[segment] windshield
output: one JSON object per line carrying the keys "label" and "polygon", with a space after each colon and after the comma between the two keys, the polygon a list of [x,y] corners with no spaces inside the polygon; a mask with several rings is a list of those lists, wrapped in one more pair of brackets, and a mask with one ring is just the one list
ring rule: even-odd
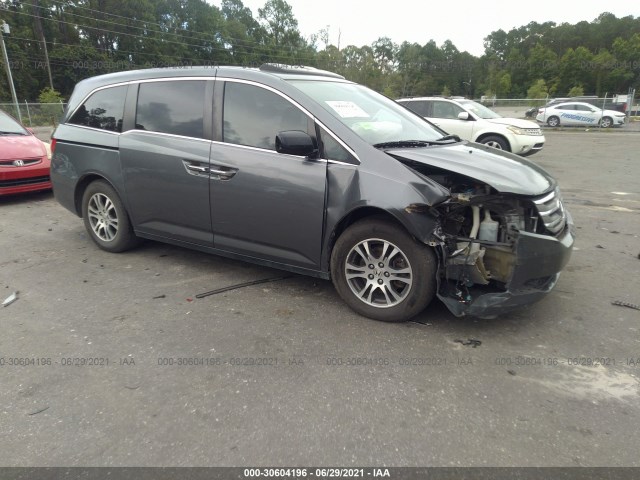
{"label": "windshield", "polygon": [[0,110],[0,134],[10,134],[27,135],[27,131],[19,124],[12,118],[5,113]]}
{"label": "windshield", "polygon": [[489,119],[502,118],[501,116],[483,105],[479,103],[469,100],[459,100],[458,102],[466,109],[482,119]]}
{"label": "windshield", "polygon": [[395,102],[361,85],[341,82],[292,80],[292,84],[321,105],[336,118],[351,129],[364,140],[372,145],[377,145],[392,142],[404,142],[408,141],[427,142],[433,142],[441,139],[444,133],[438,130],[422,119]]}

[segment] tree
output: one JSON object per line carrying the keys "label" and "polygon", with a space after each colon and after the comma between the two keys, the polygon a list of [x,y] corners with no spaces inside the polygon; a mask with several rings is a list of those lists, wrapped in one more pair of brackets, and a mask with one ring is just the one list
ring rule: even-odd
{"label": "tree", "polygon": [[539,79],[533,83],[527,91],[527,98],[532,99],[542,99],[548,97],[548,89],[544,79]]}
{"label": "tree", "polygon": [[298,23],[293,14],[291,6],[284,0],[267,0],[263,8],[258,9],[258,17],[263,21],[263,25],[272,44],[278,46],[287,44],[296,43],[301,39],[298,29]]}
{"label": "tree", "polygon": [[497,88],[496,92],[499,97],[503,98],[507,97],[511,90],[511,77],[508,72],[504,72],[499,76],[497,84]]}
{"label": "tree", "polygon": [[245,7],[241,0],[222,0],[221,11],[224,21],[224,26],[222,34],[223,42],[231,57],[231,63],[239,65],[247,65],[260,60],[262,56],[266,56],[266,50],[263,46],[264,35],[264,31],[248,7]]}
{"label": "tree", "polygon": [[584,94],[584,90],[581,84],[576,86],[572,87],[569,91],[567,95],[569,97],[574,97],[583,96]]}

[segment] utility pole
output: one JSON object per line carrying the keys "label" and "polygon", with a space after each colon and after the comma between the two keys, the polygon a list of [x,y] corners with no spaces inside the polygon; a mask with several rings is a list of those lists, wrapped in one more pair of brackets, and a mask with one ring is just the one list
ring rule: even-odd
{"label": "utility pole", "polygon": [[44,55],[46,63],[50,87],[53,91],[54,90],[51,70],[47,47],[42,24],[40,13],[39,0],[33,0],[32,11],[35,17],[34,26],[35,32],[38,38],[42,45],[44,51]]}
{"label": "utility pole", "polygon": [[18,119],[22,122],[21,116],[16,94],[12,76],[7,52],[6,47],[4,41],[4,34],[10,34],[10,28],[8,24],[3,21],[0,27],[0,44],[2,51],[9,84]]}

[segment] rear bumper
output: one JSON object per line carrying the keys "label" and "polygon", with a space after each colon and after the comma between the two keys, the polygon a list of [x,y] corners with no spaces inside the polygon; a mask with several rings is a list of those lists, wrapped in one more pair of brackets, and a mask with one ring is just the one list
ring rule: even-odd
{"label": "rear bumper", "polygon": [[567,225],[562,234],[556,237],[521,232],[516,246],[516,260],[513,274],[504,291],[483,293],[474,296],[471,301],[461,301],[454,298],[438,295],[453,314],[459,316],[494,317],[520,307],[534,303],[546,296],[555,286],[562,270],[570,259],[575,238],[573,222],[567,211]]}

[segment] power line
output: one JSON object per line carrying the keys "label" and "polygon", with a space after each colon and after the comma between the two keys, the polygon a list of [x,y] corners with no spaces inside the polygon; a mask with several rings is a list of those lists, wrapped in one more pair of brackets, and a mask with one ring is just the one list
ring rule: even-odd
{"label": "power line", "polygon": [[[201,61],[203,59],[198,59],[191,57],[181,57],[176,55],[172,55],[163,53],[161,54],[145,52],[135,52],[126,50],[118,49],[116,53],[125,53],[135,55],[153,56],[157,58],[159,54],[160,55],[167,57],[185,60]],[[46,41],[46,43],[55,46],[83,47],[83,44],[70,44],[54,41]],[[25,38],[21,37],[17,37],[12,35],[10,38],[12,40],[21,40],[26,42],[41,43],[34,39]]]}
{"label": "power line", "polygon": [[[23,12],[14,11],[13,13],[34,18],[39,18],[53,22],[62,23],[100,32],[128,36],[130,37],[161,42],[165,44],[174,44],[184,46],[189,46],[200,49],[205,49],[210,52],[215,50],[224,52],[232,56],[233,52],[227,49],[222,47],[206,46],[187,43],[147,36],[143,36],[124,32],[119,32],[72,22],[39,16]],[[266,57],[274,59],[281,59],[289,61],[296,60],[303,60],[305,59],[315,61],[315,57],[311,57],[299,54],[294,54],[292,58],[288,56],[280,55],[270,55],[266,52],[254,53],[256,52],[246,52],[243,54],[255,57]]]}
{"label": "power line", "polygon": [[[147,25],[156,25],[162,29],[166,27],[160,23],[126,17],[80,6],[75,5],[71,8],[78,8],[85,9],[105,15],[110,15],[145,24],[145,26],[141,27],[133,25],[119,23],[97,18],[80,15],[68,10],[63,10],[63,13],[85,19],[93,20],[127,28],[133,28],[147,32],[155,33],[159,33],[163,35],[170,35],[179,38],[183,38],[189,40],[194,40],[194,38],[167,31],[150,29]],[[238,45],[244,48],[256,48],[253,46],[264,47],[265,45],[254,41],[224,36],[220,38],[215,35],[182,28],[177,26],[177,29],[193,34],[211,38],[195,38],[195,40],[206,41],[208,42],[213,41],[217,42],[220,41],[233,40],[237,42],[242,42],[249,45]],[[39,6],[23,2],[23,5],[35,6],[40,9],[47,10],[44,6]],[[286,48],[293,50],[295,47],[287,45]],[[58,3],[63,3],[55,0],[49,0]]]}

